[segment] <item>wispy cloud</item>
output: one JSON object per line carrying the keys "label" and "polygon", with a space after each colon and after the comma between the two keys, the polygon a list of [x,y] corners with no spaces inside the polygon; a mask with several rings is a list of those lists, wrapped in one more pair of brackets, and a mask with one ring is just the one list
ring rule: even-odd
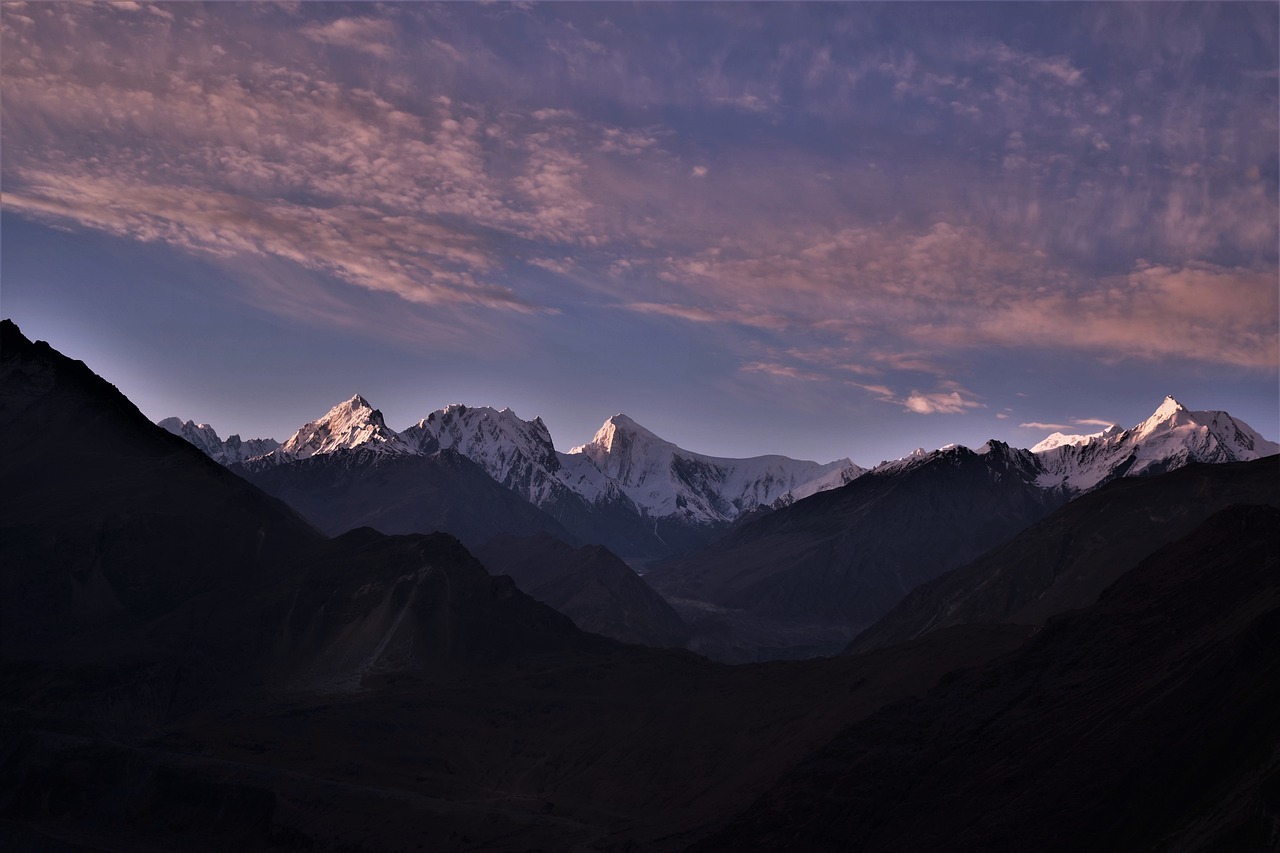
{"label": "wispy cloud", "polygon": [[906,399],[904,405],[907,410],[919,414],[959,414],[970,408],[978,408],[982,404],[970,399],[966,399],[958,390],[947,393],[923,393],[913,390]]}
{"label": "wispy cloud", "polygon": [[394,51],[388,43],[395,32],[394,24],[388,19],[362,18],[340,18],[323,24],[313,23],[304,26],[301,31],[304,36],[312,41],[322,44],[349,48],[381,58],[390,58]]}
{"label": "wispy cloud", "polygon": [[[1140,11],[1040,9],[1043,47],[981,21],[946,37],[884,43],[873,24],[894,9],[824,9],[821,26],[791,8],[642,7],[382,7],[138,6],[5,6],[3,78],[5,204],[18,214],[168,245],[220,260],[269,259],[419,305],[520,315],[573,305],[628,311],[647,324],[727,329],[716,345],[734,347],[740,372],[808,382],[863,380],[872,398],[927,415],[975,409],[977,395],[942,384],[963,376],[974,353],[1060,351],[1099,361],[1189,361],[1273,371],[1278,359],[1275,152],[1279,135],[1272,72],[1242,46],[1238,75],[1200,76],[1193,61],[1219,11],[1177,25]],[[1130,52],[1103,55],[1081,33],[1118,14],[1142,33]]]}

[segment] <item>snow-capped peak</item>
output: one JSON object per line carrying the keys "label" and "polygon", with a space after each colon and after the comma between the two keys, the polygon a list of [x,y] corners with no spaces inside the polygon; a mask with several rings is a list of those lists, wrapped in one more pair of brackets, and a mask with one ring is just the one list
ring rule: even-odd
{"label": "snow-capped peak", "polygon": [[675,445],[662,439],[624,414],[618,413],[606,420],[589,443],[571,448],[568,452],[572,454],[584,454],[594,461],[598,461],[616,450],[639,443],[643,443],[651,445],[675,447]]}
{"label": "snow-capped peak", "polygon": [[412,453],[407,443],[397,433],[386,426],[382,414],[357,393],[349,399],[335,406],[319,419],[305,425],[284,443],[275,454],[283,459],[304,459],[316,455],[357,448],[382,453]]}
{"label": "snow-capped peak", "polygon": [[1143,438],[1172,427],[1191,422],[1197,413],[1191,413],[1172,396],[1166,396],[1161,404],[1149,418],[1134,428],[1134,432],[1138,438]]}
{"label": "snow-capped peak", "polygon": [[1191,462],[1215,463],[1252,460],[1280,452],[1280,445],[1265,439],[1250,427],[1225,412],[1189,410],[1169,395],[1149,418],[1129,430],[1113,427],[1083,442],[1066,444],[1040,451],[1038,455],[1046,472],[1040,479],[1042,485],[1063,487],[1072,492],[1088,491],[1116,477],[1159,473],[1181,467]]}
{"label": "snow-capped peak", "polygon": [[1059,432],[1053,433],[1029,449],[1034,453],[1042,453],[1063,446],[1085,444],[1097,439],[1109,437],[1123,431],[1118,425],[1112,425],[1099,432],[1088,434],[1074,434],[1070,435]]}
{"label": "snow-capped peak", "polygon": [[554,477],[560,466],[549,431],[541,418],[525,421],[509,408],[471,407],[461,404],[452,404],[430,414],[401,433],[405,441],[419,453],[432,453],[449,448],[469,458],[485,469],[491,477],[537,505],[548,498],[548,490],[553,487],[549,479]]}
{"label": "snow-capped peak", "polygon": [[663,439],[622,413],[609,418],[587,444],[572,448],[566,458],[575,461],[585,459],[636,504],[654,517],[679,517],[699,524],[729,521],[757,507],[784,503],[848,483],[864,471],[846,458],[825,465],[776,455],[737,459],[712,457],[687,451]]}
{"label": "snow-capped peak", "polygon": [[238,434],[233,434],[223,441],[211,425],[203,423],[198,424],[190,420],[182,421],[176,417],[169,417],[158,422],[158,426],[184,439],[199,449],[211,458],[223,465],[233,465],[271,452],[279,447],[279,443],[272,438],[242,440]]}

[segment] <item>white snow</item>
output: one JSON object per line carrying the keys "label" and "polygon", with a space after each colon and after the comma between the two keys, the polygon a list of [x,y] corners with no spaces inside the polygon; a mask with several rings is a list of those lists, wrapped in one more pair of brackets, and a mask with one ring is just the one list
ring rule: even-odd
{"label": "white snow", "polygon": [[[571,449],[567,455],[586,461],[652,517],[679,517],[698,524],[731,521],[745,512],[780,501],[784,503],[845,484],[865,471],[847,459],[824,464],[774,455],[739,459],[713,457],[688,451],[662,439],[622,413],[606,420],[591,442]],[[580,461],[574,473],[585,488],[600,487]]]}
{"label": "white snow", "polygon": [[203,423],[197,424],[190,420],[184,422],[174,416],[159,421],[158,425],[173,434],[183,438],[216,461],[224,465],[232,465],[254,457],[269,453],[279,447],[279,443],[272,438],[241,440],[239,435],[231,435],[225,442],[221,440],[213,427]]}
{"label": "white snow", "polygon": [[303,459],[344,450],[357,450],[381,454],[410,454],[415,452],[400,435],[386,426],[380,411],[374,408],[358,394],[329,410],[324,416],[303,426],[274,452],[253,460],[254,464],[268,465]]}
{"label": "white snow", "polygon": [[1265,439],[1250,427],[1224,412],[1188,410],[1169,395],[1149,418],[1127,431],[1114,427],[1080,442],[1062,444],[1036,452],[1045,472],[1039,479],[1041,486],[1062,487],[1073,493],[1088,491],[1118,476],[1133,476],[1170,470],[1194,462],[1215,463],[1252,460],[1280,452],[1280,445]]}

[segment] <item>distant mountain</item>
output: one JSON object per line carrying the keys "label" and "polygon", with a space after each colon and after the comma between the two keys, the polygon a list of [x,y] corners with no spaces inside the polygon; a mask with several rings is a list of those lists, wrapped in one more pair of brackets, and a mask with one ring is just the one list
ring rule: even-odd
{"label": "distant mountain", "polygon": [[301,427],[277,449],[261,457],[244,461],[247,470],[259,470],[277,465],[340,452],[358,450],[367,458],[382,456],[410,455],[414,451],[397,433],[386,426],[382,414],[358,394],[332,408],[320,418]]}
{"label": "distant mountain", "polygon": [[174,435],[180,436],[198,448],[215,461],[226,466],[234,465],[272,452],[280,446],[278,442],[271,438],[242,440],[238,434],[233,434],[224,441],[218,435],[213,427],[207,424],[197,424],[190,420],[182,421],[175,417],[170,417],[158,422],[158,425]]}
{"label": "distant mountain", "polygon": [[[846,484],[865,471],[846,458],[825,464],[795,460],[781,456],[765,456],[740,459],[713,457],[687,451],[662,439],[623,414],[609,418],[589,443],[570,450],[569,455],[587,458],[598,471],[621,486],[622,490],[651,517],[678,519],[688,524],[715,524],[729,522],[759,507],[785,503]],[[583,484],[584,493],[591,486]]]}
{"label": "distant mountain", "polygon": [[542,532],[573,542],[576,538],[554,519],[491,479],[483,469],[454,450],[442,450],[427,456],[382,449],[382,453],[361,444],[354,449],[317,454],[286,463],[246,467],[242,472],[249,481],[290,505],[324,533],[334,536],[365,525],[387,534],[448,532],[473,549],[500,535],[527,536]]}
{"label": "distant mountain", "polygon": [[1215,513],[1233,504],[1280,505],[1280,457],[1212,465],[1195,463],[1163,476],[1118,479],[1068,504],[976,560],[916,588],[880,620],[857,637],[848,649],[855,653],[907,641],[934,630],[962,624],[1014,623],[1038,626],[1054,615],[1093,604],[1101,592],[1131,567],[1161,547],[1189,533]]}
{"label": "distant mountain", "polygon": [[691,848],[698,853],[764,848],[821,851],[989,851],[1274,850],[1279,813],[1274,784],[1280,770],[1280,677],[1280,537],[1280,510],[1270,506],[1235,506],[1224,509],[1128,571],[1092,605],[1052,620],[1022,648],[1005,658],[950,677],[923,698],[902,702],[850,727],[805,760],[715,836]]}
{"label": "distant mountain", "polygon": [[655,647],[682,647],[688,639],[689,629],[672,607],[623,561],[602,546],[593,545],[576,548],[547,534],[540,534],[530,537],[501,536],[475,551],[477,557],[491,573],[510,576],[522,591],[570,617],[579,628],[624,642]]}
{"label": "distant mountain", "polygon": [[[768,634],[776,631],[784,645],[806,646],[806,654],[832,653],[847,644],[838,637],[849,637],[876,620],[914,587],[964,563],[1002,542],[1060,505],[1064,498],[1035,484],[1041,471],[1033,454],[993,441],[976,451],[955,447],[864,474],[843,488],[823,492],[747,523],[704,550],[654,567],[645,577],[694,624],[693,648],[726,660],[789,656]],[[703,645],[699,634],[714,636],[713,645]]]}
{"label": "distant mountain", "polygon": [[523,421],[512,410],[452,405],[432,413],[399,434],[387,427],[380,412],[358,394],[302,428],[277,448],[258,457],[228,453],[208,425],[186,427],[174,417],[163,424],[219,460],[252,473],[314,457],[359,450],[367,453],[362,457],[428,455],[444,450],[456,452],[478,464],[494,480],[554,518],[577,540],[602,544],[629,559],[645,561],[705,545],[741,516],[766,508],[786,505],[811,494],[847,483],[864,471],[846,459],[824,465],[777,456],[730,459],[691,453],[661,439],[622,414],[607,420],[592,442],[565,453],[558,452],[542,419]]}
{"label": "distant mountain", "polygon": [[[866,629],[917,586],[976,558],[1070,500],[1117,479],[1155,475],[1198,462],[1224,463],[1270,456],[1280,448],[1224,412],[1190,412],[1168,397],[1149,419],[1129,430],[1111,429],[1094,436],[1054,436],[1041,443],[1039,452],[1016,450],[994,440],[975,450],[954,446],[884,463],[842,488],[828,491],[742,524],[704,550],[655,566],[647,579],[675,604],[694,630],[693,647],[723,660],[786,656],[829,652],[839,633]],[[1120,537],[1132,545],[1137,537]]]}
{"label": "distant mountain", "polygon": [[1280,445],[1264,438],[1248,425],[1221,411],[1189,411],[1170,395],[1147,420],[1126,431],[1115,427],[1091,436],[1063,436],[1057,433],[1033,448],[1044,470],[1039,482],[1044,486],[1060,488],[1073,495],[1089,491],[1115,478],[1163,473],[1194,462],[1217,463],[1254,460],[1280,453]]}
{"label": "distant mountain", "polygon": [[628,557],[645,557],[668,552],[671,547],[655,532],[655,523],[618,487],[583,458],[557,452],[545,424],[538,418],[525,422],[509,409],[496,410],[488,407],[469,407],[458,404],[432,413],[401,433],[405,441],[419,453],[434,453],[443,450],[460,453],[482,467],[491,478],[554,518],[573,534],[570,539],[601,544]]}

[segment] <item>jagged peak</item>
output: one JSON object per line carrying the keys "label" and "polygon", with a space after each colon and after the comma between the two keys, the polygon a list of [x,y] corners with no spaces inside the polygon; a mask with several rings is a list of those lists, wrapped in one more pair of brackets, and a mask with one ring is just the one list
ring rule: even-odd
{"label": "jagged peak", "polygon": [[1179,412],[1186,411],[1185,407],[1171,395],[1166,395],[1160,406],[1158,407],[1149,420],[1154,419],[1159,419],[1164,420],[1174,416]]}
{"label": "jagged peak", "polygon": [[645,442],[675,447],[625,414],[619,413],[608,418],[596,433],[591,442],[571,449],[569,453],[578,453],[585,452],[589,449],[610,454],[619,443],[624,441],[630,445],[634,445],[637,438]]}

